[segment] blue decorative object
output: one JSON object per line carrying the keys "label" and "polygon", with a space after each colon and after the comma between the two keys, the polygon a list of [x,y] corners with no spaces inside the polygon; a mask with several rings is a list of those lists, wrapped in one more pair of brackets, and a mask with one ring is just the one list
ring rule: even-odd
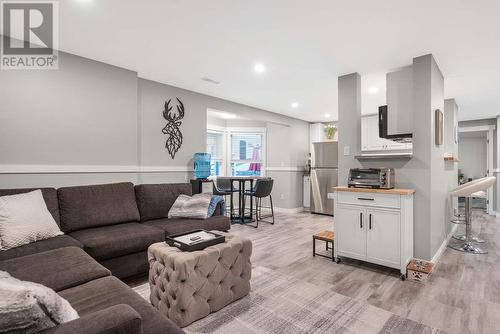
{"label": "blue decorative object", "polygon": [[220,208],[219,215],[224,215],[225,209],[225,201],[223,196],[213,195],[211,199],[211,201],[208,208],[208,212],[207,217],[212,217],[219,203],[221,204]]}
{"label": "blue decorative object", "polygon": [[195,153],[194,156],[194,175],[196,179],[205,179],[209,177],[210,176],[211,162],[211,154],[209,153]]}

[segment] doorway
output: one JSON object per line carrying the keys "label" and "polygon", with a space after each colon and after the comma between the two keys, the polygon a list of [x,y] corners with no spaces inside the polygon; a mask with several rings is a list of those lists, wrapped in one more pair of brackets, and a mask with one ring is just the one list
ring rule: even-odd
{"label": "doorway", "polygon": [[[460,161],[459,166],[459,178],[462,177],[465,183],[471,180],[493,175],[493,132],[496,126],[487,126],[459,127],[459,157]],[[486,198],[483,199],[479,198],[473,200],[473,207],[483,209],[490,215],[494,215],[493,204],[493,189],[489,188],[486,193]]]}

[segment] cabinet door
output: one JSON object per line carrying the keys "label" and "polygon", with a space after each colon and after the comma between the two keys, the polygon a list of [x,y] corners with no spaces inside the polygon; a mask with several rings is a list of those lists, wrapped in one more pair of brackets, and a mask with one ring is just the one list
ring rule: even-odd
{"label": "cabinet door", "polygon": [[334,247],[337,247],[337,250],[340,255],[362,260],[366,259],[366,210],[362,208],[339,205],[338,210],[335,214],[334,222],[335,238],[335,243]]}
{"label": "cabinet door", "polygon": [[367,231],[367,252],[367,261],[396,268],[400,268],[400,213],[389,211],[373,209],[366,209]]}

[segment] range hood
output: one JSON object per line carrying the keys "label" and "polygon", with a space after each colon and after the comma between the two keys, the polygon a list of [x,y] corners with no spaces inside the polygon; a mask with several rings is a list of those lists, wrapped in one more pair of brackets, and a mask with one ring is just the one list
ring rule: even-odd
{"label": "range hood", "polygon": [[401,143],[412,143],[412,133],[406,133],[388,134],[388,118],[390,117],[388,114],[388,106],[384,105],[379,107],[378,119],[379,135],[380,138],[390,139],[390,140]]}
{"label": "range hood", "polygon": [[386,74],[386,94],[387,105],[379,106],[379,117],[378,121],[379,127],[379,137],[403,143],[412,143],[413,121],[413,71],[412,66],[408,66],[401,69]]}

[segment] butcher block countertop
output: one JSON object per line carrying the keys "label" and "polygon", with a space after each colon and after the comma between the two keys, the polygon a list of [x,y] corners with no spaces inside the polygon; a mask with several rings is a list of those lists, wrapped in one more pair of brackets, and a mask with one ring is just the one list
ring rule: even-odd
{"label": "butcher block countertop", "polygon": [[346,192],[367,193],[379,193],[383,194],[402,195],[410,195],[415,193],[415,189],[405,189],[401,188],[385,189],[380,189],[360,188],[338,187],[332,187],[333,191],[342,192]]}

